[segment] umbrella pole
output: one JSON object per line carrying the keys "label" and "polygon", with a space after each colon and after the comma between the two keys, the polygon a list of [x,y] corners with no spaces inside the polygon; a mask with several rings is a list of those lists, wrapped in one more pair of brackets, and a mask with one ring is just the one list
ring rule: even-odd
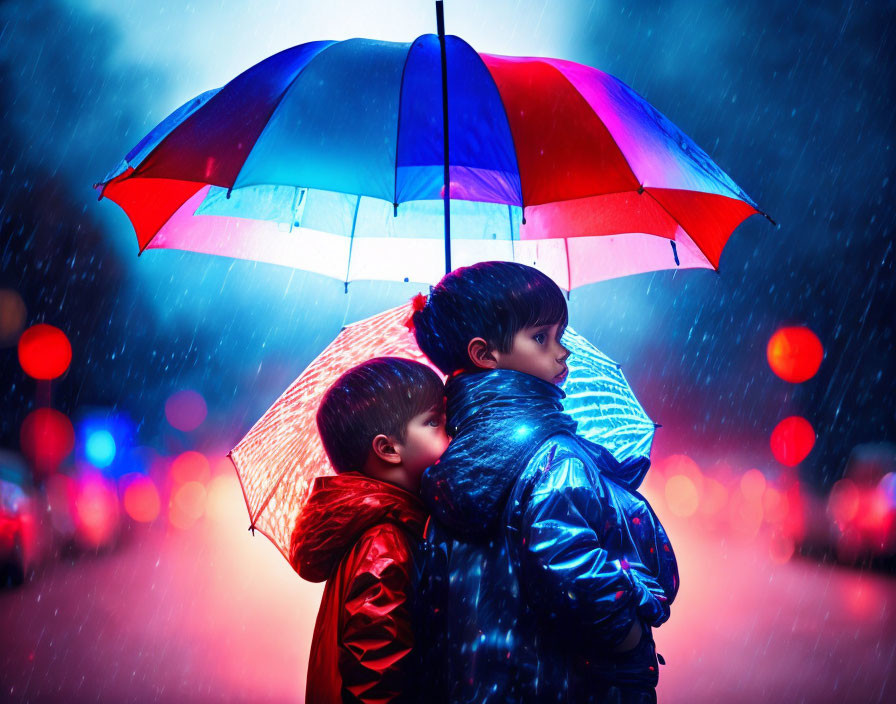
{"label": "umbrella pole", "polygon": [[442,0],[436,0],[437,28],[440,46],[442,83],[443,130],[444,158],[444,231],[445,253],[445,274],[449,273],[451,269],[450,224],[450,188],[449,155],[448,102],[448,87],[443,2]]}

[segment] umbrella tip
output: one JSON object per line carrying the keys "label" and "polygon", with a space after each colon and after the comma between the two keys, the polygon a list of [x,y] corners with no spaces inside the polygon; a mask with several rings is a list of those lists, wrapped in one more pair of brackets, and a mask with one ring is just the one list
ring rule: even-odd
{"label": "umbrella tip", "polygon": [[655,429],[658,429],[663,427],[662,424],[657,423],[653,423]]}

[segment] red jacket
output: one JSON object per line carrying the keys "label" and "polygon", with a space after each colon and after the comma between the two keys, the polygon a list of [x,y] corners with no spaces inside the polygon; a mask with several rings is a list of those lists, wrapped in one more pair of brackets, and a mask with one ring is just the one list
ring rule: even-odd
{"label": "red jacket", "polygon": [[354,472],[317,478],[292,535],[290,556],[292,565],[302,578],[314,582],[327,581],[313,634],[306,689],[306,704],[335,704],[345,702],[381,703],[406,701],[410,696],[412,636],[411,612],[416,569],[415,550],[422,537],[426,514],[421,500],[401,488]]}

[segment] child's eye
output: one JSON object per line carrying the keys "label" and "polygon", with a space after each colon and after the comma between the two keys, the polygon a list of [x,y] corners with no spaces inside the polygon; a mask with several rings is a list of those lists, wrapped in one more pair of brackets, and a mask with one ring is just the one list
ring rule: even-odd
{"label": "child's eye", "polygon": [[545,342],[546,338],[546,334],[544,333],[537,333],[533,338],[538,344],[542,344]]}

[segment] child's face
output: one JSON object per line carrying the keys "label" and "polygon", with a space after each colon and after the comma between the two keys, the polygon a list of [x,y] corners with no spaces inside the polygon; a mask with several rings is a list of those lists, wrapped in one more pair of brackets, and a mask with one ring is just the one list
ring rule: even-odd
{"label": "child's face", "polygon": [[515,334],[510,351],[505,353],[494,351],[493,355],[499,369],[509,369],[533,375],[547,382],[559,385],[565,381],[568,371],[566,361],[571,352],[559,342],[566,327],[559,324],[534,326],[523,328]]}
{"label": "child's face", "polygon": [[446,420],[443,406],[439,405],[412,418],[407,425],[404,442],[395,444],[395,448],[400,457],[407,483],[405,487],[413,491],[418,491],[421,477],[425,469],[436,462],[447,448],[450,439],[446,432]]}

